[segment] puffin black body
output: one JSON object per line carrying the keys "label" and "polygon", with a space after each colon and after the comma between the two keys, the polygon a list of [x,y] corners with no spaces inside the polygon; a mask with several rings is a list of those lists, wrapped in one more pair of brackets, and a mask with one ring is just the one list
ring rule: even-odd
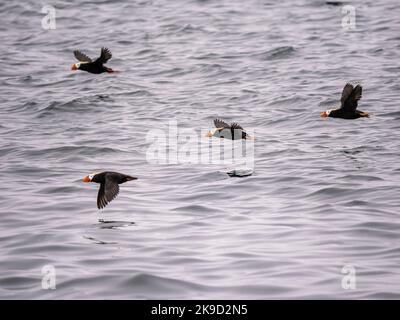
{"label": "puffin black body", "polygon": [[102,209],[118,195],[119,191],[119,185],[128,181],[135,180],[138,178],[127,175],[115,172],[103,172],[99,173],[94,173],[83,178],[83,182],[91,182],[100,183],[100,188],[98,194],[97,201],[97,205],[98,209]]}
{"label": "puffin black body", "polygon": [[102,48],[100,57],[93,61],[92,59],[80,51],[76,50],[74,52],[75,57],[79,62],[72,65],[71,70],[79,70],[86,71],[90,73],[97,74],[105,73],[105,72],[109,73],[116,72],[110,68],[103,66],[112,56],[110,50],[106,48]]}
{"label": "puffin black body", "polygon": [[358,101],[362,98],[362,87],[358,84],[355,88],[352,84],[347,83],[344,88],[342,93],[341,102],[341,107],[337,109],[328,110],[320,113],[320,117],[329,117],[347,119],[356,119],[362,117],[369,117],[369,113],[357,110],[358,105]]}
{"label": "puffin black body", "polygon": [[215,129],[210,130],[207,134],[206,136],[208,137],[212,137],[212,136],[221,138],[225,138],[234,140],[243,139],[251,139],[251,138],[238,123],[233,123],[230,125],[220,119],[215,119],[214,121]]}

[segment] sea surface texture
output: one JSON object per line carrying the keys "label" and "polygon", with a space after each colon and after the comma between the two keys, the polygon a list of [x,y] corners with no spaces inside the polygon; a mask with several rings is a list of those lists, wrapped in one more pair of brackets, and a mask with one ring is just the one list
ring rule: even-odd
{"label": "sea surface texture", "polygon": [[[334,3],[312,0],[131,1],[53,1],[49,2],[25,1],[1,1],[0,6],[1,67],[0,76],[0,298],[11,299],[300,299],[400,299],[400,55],[400,8],[398,0]],[[245,142],[254,146],[254,166],[236,167],[212,161],[184,161],[193,146],[200,144],[199,155],[205,153],[204,141],[229,145],[231,141],[204,137],[216,117],[240,124],[256,138]],[[98,184],[81,182],[85,175],[107,169],[139,177],[120,186],[120,195],[103,210],[96,209]],[[350,120],[320,118],[319,112],[338,107],[345,82],[362,83],[364,93],[358,109],[372,113],[370,118]],[[76,61],[72,52],[78,48],[95,59],[104,45],[114,54],[107,66],[120,72],[96,75],[70,69]],[[165,134],[169,151],[178,150],[178,157],[159,154],[150,160],[155,141]],[[192,133],[199,141],[181,136]],[[226,174],[233,170],[246,176]]]}

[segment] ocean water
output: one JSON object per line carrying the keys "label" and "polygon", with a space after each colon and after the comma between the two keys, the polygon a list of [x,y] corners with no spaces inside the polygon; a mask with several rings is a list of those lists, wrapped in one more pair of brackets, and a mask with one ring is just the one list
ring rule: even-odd
{"label": "ocean water", "polygon": [[[42,7],[50,2],[0,2],[1,69],[0,74],[0,297],[6,299],[282,299],[400,299],[400,110],[398,101],[400,65],[400,8],[397,1],[350,1],[356,11],[355,30],[342,25],[342,4],[330,5],[318,0],[178,1],[52,1],[56,14],[56,29],[46,29]],[[168,132],[170,125],[176,123],[179,130],[196,133],[213,126],[212,120],[217,117],[240,124],[254,134],[254,173],[246,177],[229,177],[224,164],[212,163],[153,162],[148,160],[149,132]],[[96,208],[97,184],[82,184],[82,176],[101,170],[116,171],[137,176],[138,180],[123,184],[118,198],[101,211]],[[372,113],[371,118],[352,121],[319,118],[319,112],[338,106],[342,88],[347,81],[362,83],[364,91],[358,109]],[[74,50],[79,49],[96,58],[102,45],[111,49],[113,57],[107,65],[121,72],[98,75],[71,71]]]}

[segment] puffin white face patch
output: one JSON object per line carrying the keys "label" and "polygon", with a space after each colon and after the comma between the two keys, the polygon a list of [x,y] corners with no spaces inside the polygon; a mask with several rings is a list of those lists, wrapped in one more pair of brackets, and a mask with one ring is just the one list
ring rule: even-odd
{"label": "puffin white face patch", "polygon": [[80,62],[79,62],[75,64],[76,68],[79,68],[81,64]]}
{"label": "puffin white face patch", "polygon": [[326,115],[329,116],[329,115],[332,111],[332,109],[326,111]]}
{"label": "puffin white face patch", "polygon": [[92,173],[88,176],[91,181],[95,175],[99,174],[99,172],[96,172]]}
{"label": "puffin white face patch", "polygon": [[206,134],[206,137],[210,137],[214,136],[218,129],[216,128],[215,128],[211,130]]}
{"label": "puffin white face patch", "polygon": [[213,128],[211,132],[213,136],[218,133],[219,133],[219,132],[218,128],[214,128],[214,130]]}

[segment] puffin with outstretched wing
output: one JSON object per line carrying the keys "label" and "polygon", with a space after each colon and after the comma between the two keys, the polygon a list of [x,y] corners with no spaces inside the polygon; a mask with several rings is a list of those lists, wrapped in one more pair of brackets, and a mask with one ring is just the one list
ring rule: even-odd
{"label": "puffin with outstretched wing", "polygon": [[108,48],[101,48],[101,52],[100,57],[93,61],[90,57],[78,50],[75,50],[74,53],[75,57],[79,62],[73,64],[71,68],[72,71],[79,70],[86,71],[90,73],[96,74],[100,74],[105,72],[109,73],[116,72],[112,69],[104,66],[107,62],[113,56]]}
{"label": "puffin with outstretched wing", "polygon": [[347,119],[356,119],[362,117],[369,117],[369,113],[357,110],[358,105],[358,101],[362,98],[362,85],[356,85],[355,87],[349,83],[347,83],[344,88],[342,94],[341,100],[341,104],[340,108],[328,110],[320,113],[320,116],[325,118],[328,117]]}
{"label": "puffin with outstretched wing", "polygon": [[91,182],[100,183],[100,186],[97,199],[97,205],[98,209],[102,209],[110,202],[115,199],[119,192],[119,184],[125,183],[125,182],[138,179],[134,177],[116,172],[112,172],[104,171],[106,172],[93,173],[83,178],[83,182]]}
{"label": "puffin with outstretched wing", "polygon": [[214,137],[225,138],[233,140],[244,139],[254,139],[248,135],[244,130],[242,126],[241,126],[237,123],[233,123],[230,125],[228,124],[224,121],[220,119],[215,119],[214,122],[215,128],[210,130],[206,135],[206,137]]}

